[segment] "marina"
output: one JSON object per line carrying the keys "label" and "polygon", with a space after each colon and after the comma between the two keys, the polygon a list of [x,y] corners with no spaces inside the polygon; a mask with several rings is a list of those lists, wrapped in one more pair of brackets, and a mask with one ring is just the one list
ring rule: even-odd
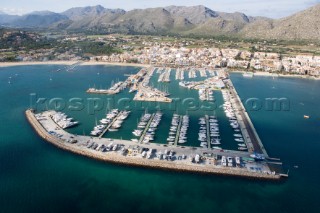
{"label": "marina", "polygon": [[170,80],[171,68],[168,68],[164,70],[159,76],[158,82],[170,82]]}
{"label": "marina", "polygon": [[[319,139],[318,122],[319,113],[315,106],[319,105],[318,93],[320,84],[316,80],[280,77],[274,80],[270,77],[255,76],[251,79],[244,78],[241,73],[230,72],[230,78],[240,98],[245,101],[247,97],[256,97],[260,99],[267,97],[278,97],[277,92],[281,91],[281,97],[286,97],[295,103],[288,112],[278,112],[261,110],[257,112],[247,111],[270,157],[281,158],[285,174],[290,169],[289,178],[283,178],[281,182],[263,181],[251,178],[226,177],[222,174],[204,175],[194,172],[185,174],[182,170],[164,171],[162,167],[145,167],[141,165],[123,164],[111,161],[94,160],[95,155],[84,157],[58,147],[39,136],[22,113],[30,106],[28,95],[31,91],[37,93],[39,98],[61,97],[67,101],[70,97],[89,98],[113,98],[115,102],[124,97],[132,99],[136,93],[129,93],[129,88],[114,96],[92,95],[85,93],[89,85],[106,85],[106,89],[114,82],[127,80],[125,74],[133,75],[142,68],[105,66],[78,66],[74,72],[64,72],[64,66],[53,65],[49,66],[30,65],[2,69],[2,100],[8,100],[8,104],[3,104],[2,121],[7,125],[2,125],[2,152],[3,198],[11,198],[3,200],[5,212],[21,212],[22,210],[14,207],[17,202],[25,207],[25,211],[32,212],[35,208],[50,209],[54,211],[63,211],[58,205],[63,205],[66,211],[72,209],[76,211],[83,205],[88,206],[82,211],[90,211],[94,208],[125,211],[121,206],[136,207],[137,200],[143,200],[152,191],[157,204],[149,205],[146,211],[152,211],[164,205],[169,206],[173,203],[183,212],[243,210],[253,212],[266,204],[269,208],[264,210],[279,208],[285,211],[316,211],[316,190],[305,190],[305,188],[316,189],[318,172],[312,164],[317,158],[318,143],[314,143]],[[224,153],[228,158],[227,150],[238,151],[238,143],[234,141],[236,133],[231,126],[222,106],[224,102],[221,91],[214,91],[214,97],[218,108],[214,111],[187,111],[181,107],[178,111],[162,108],[163,117],[155,133],[155,141],[149,144],[163,149],[152,152],[151,159],[142,158],[138,151],[135,160],[157,160],[159,164],[172,162],[158,159],[170,158],[171,150],[175,153],[175,146],[169,147],[167,141],[173,113],[190,116],[190,124],[187,136],[187,143],[183,144],[186,153],[191,152],[191,147],[204,150],[199,155],[205,153],[212,154],[211,150],[201,148],[198,139],[200,117],[215,115],[218,121],[223,152],[212,151],[217,154]],[[87,114],[87,110],[75,111],[55,109],[79,122],[79,125],[64,130],[73,135],[89,137],[93,128],[111,109],[130,110],[130,115],[117,132],[108,132],[101,138],[107,146],[112,143],[109,139],[126,142],[136,137],[132,134],[145,111],[144,107],[138,110],[118,105],[105,106],[105,108],[92,115]],[[163,85],[167,86],[172,98],[179,98],[191,97],[198,101],[198,91],[181,88],[174,79],[175,69],[172,70],[170,83],[161,83],[157,85],[158,75],[156,71],[149,84],[161,90]],[[52,109],[51,105],[38,104],[36,114]],[[118,146],[117,151],[107,151],[104,155],[117,157],[122,147]],[[157,103],[144,103],[148,108],[148,113],[155,113],[159,109],[149,106]],[[239,155],[241,164],[250,158],[245,150],[243,155]],[[134,144],[145,149],[144,145],[133,141],[131,151],[135,152]],[[247,195],[255,197],[258,202],[248,202]],[[8,76],[12,76],[12,85],[7,85]],[[89,153],[100,153],[86,147]],[[51,71],[59,69],[63,70],[55,74]],[[201,80],[198,70],[196,81]],[[94,142],[99,142],[98,137],[93,137]],[[187,71],[184,78],[189,81]],[[309,115],[310,119],[304,119],[304,115]],[[183,158],[183,154],[172,155]],[[198,102],[203,105],[210,104],[205,102]],[[66,195],[71,201],[66,203]],[[105,203],[106,199],[114,204]],[[232,161],[236,166],[236,157]],[[306,195],[297,197],[297,193]],[[20,88],[31,88],[25,91]],[[252,165],[254,170],[260,169]],[[49,81],[50,75],[54,81]],[[17,135],[16,129],[21,129]],[[235,203],[231,208],[229,203]],[[169,190],[178,192],[173,194]],[[103,193],[95,197],[96,193]],[[293,201],[293,205],[286,204]],[[215,208],[216,204],[222,207]],[[74,206],[74,202],[80,205]]]}
{"label": "marina", "polygon": [[90,134],[93,136],[99,136],[99,138],[103,137],[108,131],[112,132],[113,131],[118,131],[118,130],[121,126],[124,120],[129,116],[130,112],[131,111],[120,111],[117,109],[112,109],[106,116],[106,118],[101,119],[100,122],[101,123],[100,125],[96,125],[93,130]]}
{"label": "marina", "polygon": [[[42,138],[56,146],[72,152],[99,160],[122,164],[126,164],[136,166],[193,172],[238,176],[250,178],[277,180],[282,177],[275,172],[270,170],[265,161],[256,161],[250,157],[249,153],[233,151],[223,152],[219,150],[198,149],[175,146],[170,147],[153,143],[137,145],[137,143],[130,141],[106,138],[93,138],[86,136],[73,135],[58,127],[56,123],[52,120],[52,115],[56,113],[55,111],[48,111],[37,114],[32,110],[26,110],[26,117],[35,130]],[[224,163],[226,157],[230,161],[226,166]],[[145,151],[149,152],[149,157],[143,152]]]}
{"label": "marina", "polygon": [[176,80],[184,80],[184,69],[182,68],[177,68],[177,69],[175,77]]}
{"label": "marina", "polygon": [[[190,116],[187,114],[173,113],[171,123],[171,125],[167,127],[169,131],[165,142],[162,136],[157,139],[157,130],[164,114],[163,112],[159,111],[148,113],[147,110],[137,119],[137,124],[135,129],[129,129],[133,137],[128,140],[104,137],[107,132],[117,132],[121,127],[123,122],[129,115],[130,111],[115,109],[111,110],[94,127],[90,134],[95,137],[87,138],[81,138],[88,136],[68,135],[69,138],[64,138],[68,143],[75,144],[79,144],[75,141],[86,141],[84,146],[92,150],[103,152],[113,150],[121,149],[121,158],[125,158],[135,156],[147,160],[158,159],[166,159],[188,167],[196,165],[205,165],[205,170],[210,165],[215,165],[214,170],[218,168],[225,167],[232,169],[241,169],[241,172],[249,172],[250,176],[253,168],[257,168],[263,174],[275,176],[284,176],[281,170],[274,170],[270,164],[271,160],[264,149],[254,129],[253,125],[250,126],[250,118],[244,114],[238,113],[245,110],[239,99],[239,98],[225,70],[216,70],[208,74],[214,76],[202,81],[184,82],[177,82],[178,86],[199,91],[199,100],[204,101],[214,101],[214,91],[221,91],[223,102],[222,108],[229,122],[229,127],[233,132],[233,142],[238,150],[223,149],[225,141],[221,139],[218,117],[214,115],[204,115],[197,118],[199,131],[198,136],[198,146],[191,145],[188,131],[190,124]],[[137,74],[129,75],[127,80],[113,84],[113,90],[119,88],[120,84],[130,88],[129,93],[135,92],[133,101],[164,102],[171,102],[160,99],[169,95],[168,91],[164,92],[158,89],[163,87],[162,83],[173,84],[170,80],[171,68],[158,68],[150,67],[141,69]],[[176,76],[180,78],[185,71],[192,77],[196,75],[195,69],[183,70],[176,69]],[[36,117],[48,113],[50,118],[52,114],[58,114],[61,112],[50,111],[46,111],[42,113],[35,114]],[[207,77],[207,71],[204,69],[199,69],[200,77]],[[66,132],[58,133],[50,128],[50,132],[57,135],[71,134]],[[155,77],[160,84],[153,88]],[[96,143],[95,136],[101,142],[106,140],[106,143]],[[279,160],[276,160],[275,164],[280,164]],[[174,158],[175,153],[179,155]],[[37,121],[41,123],[42,119]],[[207,153],[211,153],[209,157]]]}
{"label": "marina", "polygon": [[[168,93],[152,87],[149,84],[150,79],[154,72],[155,68],[150,68],[147,70],[141,70],[143,71],[143,75],[138,75],[139,73],[135,76],[139,76],[138,80],[136,81],[135,82],[131,89],[133,91],[137,91],[135,96],[132,100],[139,101],[160,102],[164,102],[168,103],[172,102],[172,99],[168,98],[169,94]],[[163,77],[161,77],[161,81],[165,81],[166,82],[169,78],[170,77],[171,69],[165,69],[167,70],[163,73],[159,75]],[[132,78],[135,79],[135,77]]]}

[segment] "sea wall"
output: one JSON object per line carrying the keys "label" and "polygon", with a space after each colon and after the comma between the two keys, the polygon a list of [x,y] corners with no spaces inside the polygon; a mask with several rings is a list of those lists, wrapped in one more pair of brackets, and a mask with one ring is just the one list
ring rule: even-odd
{"label": "sea wall", "polygon": [[162,161],[154,159],[146,159],[137,157],[123,156],[119,154],[111,152],[106,153],[102,153],[89,150],[83,150],[72,144],[67,143],[62,140],[50,135],[37,119],[35,117],[33,111],[29,109],[25,113],[27,119],[38,135],[46,141],[52,144],[61,149],[68,151],[87,157],[102,161],[133,166],[159,169],[180,171],[185,172],[191,172],[207,174],[211,174],[242,177],[249,178],[271,180],[279,180],[281,177],[278,175],[273,175],[261,173],[256,173],[247,171],[243,169],[233,168],[217,168],[217,167],[198,164],[194,164],[190,165],[167,161]]}

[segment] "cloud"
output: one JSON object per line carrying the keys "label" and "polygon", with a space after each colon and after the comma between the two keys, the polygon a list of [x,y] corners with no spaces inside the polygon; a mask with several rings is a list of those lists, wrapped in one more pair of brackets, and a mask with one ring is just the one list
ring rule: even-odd
{"label": "cloud", "polygon": [[7,14],[14,15],[21,15],[27,13],[28,11],[23,8],[11,8],[3,7],[5,8],[0,8],[0,11]]}

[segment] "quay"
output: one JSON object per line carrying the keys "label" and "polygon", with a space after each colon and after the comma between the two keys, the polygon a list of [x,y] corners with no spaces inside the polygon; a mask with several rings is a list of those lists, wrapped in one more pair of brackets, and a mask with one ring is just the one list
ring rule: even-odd
{"label": "quay", "polygon": [[[133,100],[138,101],[158,102],[172,103],[172,99],[167,97],[166,96],[170,95],[168,94],[159,90],[155,88],[153,88],[148,85],[151,77],[152,76],[155,69],[151,67],[148,70],[141,78],[138,83],[134,85],[137,92],[133,99]],[[163,74],[170,73],[168,74],[170,77],[171,68],[170,70],[166,70]],[[162,76],[165,77],[165,75]],[[140,80],[143,79],[142,81]]]}
{"label": "quay", "polygon": [[112,95],[120,93],[120,91],[121,91],[127,87],[127,83],[125,82],[119,82],[115,84],[109,89],[102,89],[90,88],[85,92],[92,94],[107,94]]}
{"label": "quay", "polygon": [[[258,179],[273,180],[280,180],[282,175],[271,170],[266,162],[254,161],[245,161],[249,157],[249,153],[243,152],[225,150],[224,152],[199,148],[189,147],[171,146],[152,143],[138,145],[132,141],[103,138],[95,138],[87,136],[75,135],[67,132],[59,127],[52,119],[51,115],[57,112],[53,111],[47,111],[36,114],[34,110],[28,109],[25,113],[27,119],[38,135],[46,141],[64,150],[68,151],[91,158],[102,161],[133,166],[188,172],[224,175]],[[233,162],[232,166],[225,167],[221,165],[221,156],[227,156],[230,158],[241,158],[241,164]],[[169,152],[174,153],[173,157],[162,159],[157,157],[159,153],[165,153],[167,149],[172,151]],[[140,154],[144,149],[155,150],[150,159],[144,157]],[[196,163],[190,161],[187,157],[200,156],[200,162]],[[112,150],[104,148],[114,146]]]}
{"label": "quay", "polygon": [[120,92],[119,90],[107,90],[101,89],[89,88],[86,92],[90,94],[105,94],[112,95],[116,94]]}
{"label": "quay", "polygon": [[269,157],[259,137],[249,116],[244,106],[243,105],[237,92],[235,89],[231,80],[227,80],[227,85],[229,90],[231,94],[234,98],[232,99],[231,97],[231,103],[235,106],[236,114],[239,124],[241,128],[241,131],[244,137],[246,145],[247,145],[249,152],[253,153],[254,152],[262,154],[267,158],[269,158]]}

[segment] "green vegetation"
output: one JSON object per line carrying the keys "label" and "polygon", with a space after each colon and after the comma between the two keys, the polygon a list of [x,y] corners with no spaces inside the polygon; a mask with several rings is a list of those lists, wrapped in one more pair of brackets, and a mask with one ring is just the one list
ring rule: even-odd
{"label": "green vegetation", "polygon": [[103,42],[79,42],[81,43],[76,43],[74,46],[79,48],[79,53],[97,55],[109,55],[113,53],[117,53],[121,51],[115,49],[110,45],[107,44]]}

